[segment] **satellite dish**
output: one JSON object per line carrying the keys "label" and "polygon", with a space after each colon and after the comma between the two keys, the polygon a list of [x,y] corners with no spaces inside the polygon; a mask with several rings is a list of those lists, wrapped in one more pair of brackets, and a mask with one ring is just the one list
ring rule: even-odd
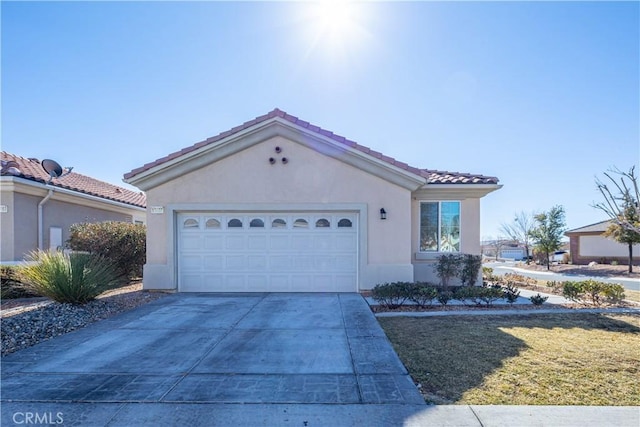
{"label": "satellite dish", "polygon": [[50,178],[47,184],[51,183],[54,178],[59,178],[66,175],[70,173],[73,167],[67,167],[65,173],[60,164],[53,160],[49,159],[44,159],[41,163],[42,168],[49,174]]}

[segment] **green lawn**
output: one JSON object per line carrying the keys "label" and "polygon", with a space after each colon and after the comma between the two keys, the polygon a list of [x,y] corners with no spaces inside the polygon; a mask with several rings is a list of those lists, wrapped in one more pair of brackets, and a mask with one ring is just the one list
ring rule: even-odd
{"label": "green lawn", "polygon": [[460,316],[433,318],[378,318],[403,362],[416,382],[420,382],[426,401],[439,404],[574,405],[640,405],[640,315],[605,315],[580,313],[575,314],[526,315],[518,316]]}

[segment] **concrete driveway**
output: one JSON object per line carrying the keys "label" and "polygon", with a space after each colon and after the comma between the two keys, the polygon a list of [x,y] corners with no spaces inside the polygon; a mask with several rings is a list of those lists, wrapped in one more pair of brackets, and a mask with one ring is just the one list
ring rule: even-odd
{"label": "concrete driveway", "polygon": [[98,425],[156,423],[166,421],[166,405],[203,404],[280,404],[419,405],[424,407],[424,402],[412,381],[362,297],[357,294],[250,294],[244,295],[174,294],[124,314],[5,357],[2,361],[2,425],[12,425],[16,412],[49,411],[52,417],[61,412],[66,424],[90,421]]}

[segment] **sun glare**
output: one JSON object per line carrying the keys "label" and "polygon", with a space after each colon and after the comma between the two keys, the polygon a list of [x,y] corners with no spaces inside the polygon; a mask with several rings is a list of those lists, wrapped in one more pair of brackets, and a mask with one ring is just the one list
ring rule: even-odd
{"label": "sun glare", "polygon": [[331,50],[340,49],[346,49],[350,44],[352,45],[357,42],[357,38],[361,35],[362,29],[360,25],[358,5],[346,0],[324,0],[311,4],[310,17],[313,24],[316,41]]}

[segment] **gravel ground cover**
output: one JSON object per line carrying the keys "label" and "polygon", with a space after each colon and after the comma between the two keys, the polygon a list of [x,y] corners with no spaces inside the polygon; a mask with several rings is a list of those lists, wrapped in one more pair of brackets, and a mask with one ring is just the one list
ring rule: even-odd
{"label": "gravel ground cover", "polygon": [[46,299],[40,298],[23,299],[19,301],[6,300],[2,302],[0,314],[0,326],[1,352],[2,356],[34,345],[41,342],[86,326],[91,323],[98,321],[137,307],[163,297],[165,293],[143,291],[141,282],[107,292],[93,301],[81,306],[57,303]]}

